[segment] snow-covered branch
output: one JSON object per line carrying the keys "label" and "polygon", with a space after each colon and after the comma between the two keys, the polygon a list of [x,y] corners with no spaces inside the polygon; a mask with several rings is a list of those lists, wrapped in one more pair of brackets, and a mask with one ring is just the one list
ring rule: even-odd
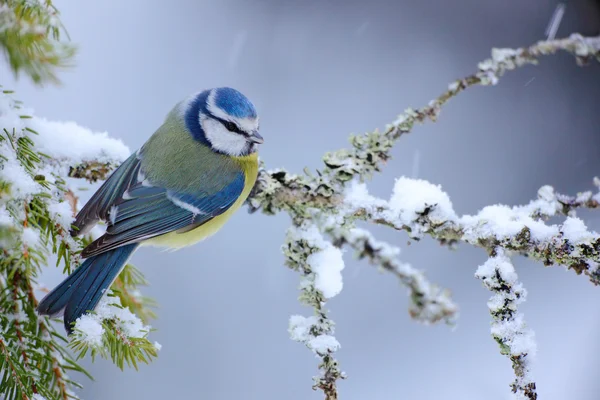
{"label": "snow-covered branch", "polygon": [[329,318],[325,305],[327,300],[340,293],[342,289],[342,281],[341,272],[344,267],[341,251],[323,238],[322,234],[316,226],[309,221],[289,228],[283,249],[286,259],[287,266],[301,274],[300,290],[301,294],[299,298],[300,302],[313,308],[313,315],[309,317],[295,315],[290,318],[289,325],[289,330],[292,340],[305,344],[321,360],[319,365],[320,375],[313,377],[314,383],[313,388],[323,390],[327,400],[337,400],[337,380],[346,376],[340,369],[334,354],[341,346],[334,336],[334,322]]}
{"label": "snow-covered branch", "polygon": [[[392,197],[389,201],[372,197],[367,193],[365,184],[357,184],[348,191],[346,202],[354,208],[354,216],[359,219],[407,231],[410,236],[417,240],[427,235],[446,245],[454,245],[460,241],[484,249],[491,254],[499,248],[514,252],[540,260],[546,265],[563,265],[579,274],[584,273],[596,285],[600,283],[598,268],[600,261],[600,235],[588,229],[583,221],[575,216],[573,206],[597,203],[600,194],[583,193],[573,198],[555,194],[552,187],[545,186],[538,190],[538,198],[524,206],[493,205],[485,207],[475,215],[456,216],[448,195],[439,187],[424,181],[402,177],[397,180]],[[567,216],[562,224],[547,224],[544,219],[564,214],[568,208]]]}
{"label": "snow-covered branch", "polygon": [[375,239],[371,233],[363,229],[355,228],[350,230],[338,230],[335,235],[338,243],[346,243],[355,250],[356,254],[359,259],[367,258],[372,264],[380,267],[396,276],[402,285],[406,286],[409,290],[409,314],[417,321],[425,323],[435,323],[442,320],[451,325],[455,323],[458,316],[458,307],[451,299],[450,291],[439,287],[427,281],[422,271],[417,270],[409,264],[401,262],[397,259],[401,249]]}
{"label": "snow-covered branch", "polygon": [[488,305],[493,321],[491,331],[492,335],[499,345],[502,354],[510,358],[516,378],[512,385],[512,391],[517,399],[532,400],[537,400],[536,385],[531,375],[530,366],[532,357],[536,354],[536,345],[533,331],[527,328],[522,314],[518,312],[517,305],[525,301],[527,293],[519,281],[514,267],[511,262],[510,258],[506,256],[503,250],[499,250],[491,258],[478,268],[475,276],[482,281],[485,287],[493,293]]}
{"label": "snow-covered branch", "polygon": [[[382,132],[376,131],[350,137],[351,148],[328,153],[323,157],[324,167],[312,174],[295,175],[283,169],[269,171],[262,169],[257,183],[248,201],[250,212],[261,211],[269,216],[282,211],[288,213],[297,229],[308,226],[329,235],[336,247],[347,245],[354,249],[359,258],[364,258],[397,276],[410,292],[410,315],[420,321],[453,323],[458,309],[451,300],[448,291],[440,289],[425,280],[422,273],[397,260],[399,249],[375,240],[370,233],[355,227],[355,222],[361,220],[406,231],[412,238],[419,239],[427,235],[446,245],[452,246],[460,242],[484,248],[492,258],[480,268],[477,275],[495,293],[493,301],[501,297],[508,301],[505,305],[490,304],[495,321],[493,330],[495,339],[508,349],[516,377],[512,390],[519,398],[536,399],[535,384],[529,377],[529,362],[532,346],[525,350],[518,348],[522,337],[533,340],[515,309],[516,304],[524,299],[524,290],[516,281],[516,273],[509,261],[498,261],[499,255],[510,251],[540,260],[546,265],[558,264],[588,276],[594,284],[600,283],[600,235],[589,230],[575,214],[576,208],[597,208],[600,195],[588,192],[573,196],[557,195],[552,187],[546,186],[538,190],[538,198],[525,206],[512,207],[497,205],[486,207],[475,215],[456,216],[449,197],[440,187],[424,181],[399,177],[389,201],[370,196],[364,182],[390,159],[392,147],[400,137],[412,131],[416,124],[437,120],[443,106],[451,99],[469,87],[495,85],[505,72],[531,64],[536,64],[541,57],[563,51],[573,54],[579,66],[600,59],[600,37],[588,38],[575,34],[565,39],[541,41],[529,47],[516,49],[493,49],[491,58],[479,63],[475,73],[450,84],[445,92],[422,108],[408,109]],[[323,252],[323,247],[307,245],[303,237],[291,238],[289,234],[284,249],[288,263],[303,274],[301,299],[315,310],[315,320],[292,318],[290,330],[293,339],[301,341],[314,350],[312,341],[324,334],[336,345],[326,349],[328,358],[338,347],[339,343],[331,338],[333,324],[323,310],[327,296],[315,283],[319,275],[309,261],[313,251]],[[336,379],[342,376],[336,361],[330,369],[324,361],[320,366],[323,373],[316,387],[322,389],[328,399],[337,399]],[[547,224],[548,218],[559,215],[567,216],[561,224]],[[339,262],[329,261],[331,270],[340,271]],[[503,267],[494,269],[496,276],[487,276],[492,264]]]}

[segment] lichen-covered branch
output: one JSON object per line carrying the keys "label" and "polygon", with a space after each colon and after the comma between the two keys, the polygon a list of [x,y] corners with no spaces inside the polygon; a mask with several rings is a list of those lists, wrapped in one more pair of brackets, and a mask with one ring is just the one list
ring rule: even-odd
{"label": "lichen-covered branch", "polygon": [[[499,248],[518,253],[541,261],[546,265],[563,265],[579,274],[585,274],[596,285],[600,284],[600,276],[597,266],[600,262],[600,235],[588,229],[582,220],[572,215],[574,205],[595,202],[599,196],[587,192],[578,196],[581,200],[567,203],[566,196],[556,195],[551,187],[545,186],[538,191],[538,198],[527,205],[512,207],[501,205],[486,206],[478,214],[459,217],[455,214],[448,196],[441,188],[425,181],[406,178],[399,178],[396,183],[392,197],[389,201],[369,196],[364,185],[358,184],[350,189],[345,202],[353,208],[355,218],[407,231],[410,236],[417,240],[427,235],[446,245],[453,245],[460,242],[483,248],[490,254]],[[566,213],[565,204],[571,204],[563,224],[547,224],[544,219]]]}
{"label": "lichen-covered branch", "polygon": [[323,238],[318,228],[310,222],[306,222],[297,227],[289,228],[283,249],[286,259],[286,265],[301,274],[300,295],[299,300],[304,304],[313,308],[313,315],[308,317],[297,315],[291,317],[289,323],[289,331],[292,339],[304,344],[320,358],[319,370],[320,374],[314,377],[314,384],[313,388],[322,390],[328,400],[337,400],[337,380],[345,376],[340,368],[334,354],[341,346],[334,336],[334,323],[329,317],[325,306],[328,299],[338,294],[342,290],[341,271],[344,266],[341,251]]}
{"label": "lichen-covered branch", "polygon": [[[257,183],[248,201],[250,212],[261,211],[269,216],[282,211],[288,213],[297,228],[309,222],[328,234],[337,246],[350,245],[361,258],[367,258],[373,263],[394,274],[409,288],[411,295],[411,315],[417,319],[431,322],[439,320],[452,321],[457,310],[446,292],[425,281],[421,273],[405,267],[391,256],[389,245],[375,241],[368,233],[354,228],[354,221],[362,220],[406,231],[416,240],[427,234],[447,246],[462,242],[483,248],[491,255],[505,250],[529,256],[543,261],[545,265],[560,264],[588,276],[594,284],[600,283],[597,265],[600,261],[600,236],[586,228],[584,222],[575,217],[574,210],[581,207],[594,208],[598,207],[598,196],[587,192],[576,197],[557,195],[550,186],[540,189],[537,200],[524,207],[489,206],[474,215],[457,216],[447,195],[438,187],[427,182],[400,178],[389,201],[371,197],[362,183],[381,168],[391,157],[391,149],[400,137],[412,131],[416,124],[437,120],[442,108],[449,100],[468,88],[477,85],[495,85],[505,72],[537,62],[543,56],[565,51],[574,55],[579,66],[600,59],[600,37],[588,38],[575,34],[565,39],[542,41],[529,47],[516,49],[493,49],[491,58],[480,63],[476,72],[449,85],[448,89],[426,106],[418,109],[408,109],[382,132],[377,131],[350,137],[351,148],[325,154],[323,167],[314,173],[294,174],[281,169],[270,171],[261,169]],[[518,357],[514,360],[517,379],[513,387],[515,393],[522,393],[529,399],[535,399],[535,384],[524,379],[522,359]],[[559,225],[549,225],[545,221],[553,215],[567,215],[566,221]],[[329,383],[322,388],[328,398],[334,398],[335,384]],[[296,242],[289,249],[294,249],[301,242]],[[308,270],[301,268],[304,277]]]}
{"label": "lichen-covered branch", "polygon": [[371,233],[363,229],[355,228],[350,230],[339,230],[335,235],[338,243],[344,243],[354,249],[358,258],[369,260],[371,264],[378,266],[394,275],[399,279],[400,283],[408,288],[410,301],[409,310],[411,317],[420,322],[427,323],[435,323],[439,321],[444,321],[448,324],[454,324],[458,316],[458,306],[452,301],[450,291],[439,287],[427,281],[422,271],[416,269],[409,264],[401,262],[397,259],[401,249],[375,239]]}
{"label": "lichen-covered branch", "polygon": [[[549,186],[546,186],[547,190],[544,195],[547,201],[551,201],[555,200],[557,206],[556,213],[567,216],[571,215],[578,209],[595,209],[600,207],[600,194],[595,194],[591,191],[587,191],[579,193],[575,196],[555,193],[553,188]],[[594,184],[598,189],[600,186],[600,179],[594,177]]]}
{"label": "lichen-covered branch", "polygon": [[504,251],[500,250],[477,269],[475,276],[482,281],[485,287],[493,293],[488,303],[488,308],[493,319],[491,331],[492,335],[500,347],[500,352],[511,360],[514,373],[516,378],[511,387],[516,399],[533,400],[537,399],[536,385],[531,375],[530,367],[532,358],[536,352],[536,345],[533,331],[526,326],[523,315],[517,311],[517,305],[525,301],[527,293],[518,279],[515,269],[511,262],[510,258],[505,255]]}
{"label": "lichen-covered branch", "polygon": [[493,49],[491,58],[480,63],[476,72],[449,85],[448,89],[425,106],[418,109],[408,109],[382,132],[376,131],[350,137],[351,148],[328,153],[323,157],[324,165],[321,173],[314,175],[296,175],[280,169],[271,171],[262,170],[255,188],[248,202],[251,212],[260,210],[267,214],[271,214],[281,211],[298,211],[303,208],[333,209],[342,202],[340,185],[354,178],[367,178],[379,170],[391,157],[390,152],[396,141],[402,136],[411,132],[416,124],[437,120],[443,106],[451,99],[470,87],[478,85],[486,86],[497,84],[499,78],[508,71],[531,64],[536,64],[541,57],[564,51],[574,55],[579,65],[583,65],[594,59],[600,60],[600,37],[583,37],[576,33],[567,38],[539,42],[529,47],[514,49]]}
{"label": "lichen-covered branch", "polygon": [[100,181],[106,180],[112,171],[118,166],[110,163],[103,163],[95,161],[86,162],[72,166],[69,166],[69,171],[67,176],[73,178],[84,179],[92,183]]}

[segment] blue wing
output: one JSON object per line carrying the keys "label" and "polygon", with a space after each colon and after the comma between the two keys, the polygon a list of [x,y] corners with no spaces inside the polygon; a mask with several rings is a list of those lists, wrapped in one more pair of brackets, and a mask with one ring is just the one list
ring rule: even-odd
{"label": "blue wing", "polygon": [[135,152],[119,166],[94,194],[77,215],[70,233],[74,236],[82,235],[86,233],[100,220],[107,220],[109,211],[111,207],[123,194],[133,182],[134,176],[139,170],[139,160]]}
{"label": "blue wing", "polygon": [[201,225],[227,210],[239,197],[244,187],[245,178],[241,169],[223,189],[213,194],[199,193],[185,193],[167,188],[152,185],[145,177],[141,169],[140,160],[134,155],[124,162],[90,200],[77,217],[75,226],[79,220],[85,230],[86,225],[99,219],[107,220],[108,226],[105,234],[93,242],[83,250],[82,257],[87,258],[124,245],[138,242],[174,231],[185,231]]}

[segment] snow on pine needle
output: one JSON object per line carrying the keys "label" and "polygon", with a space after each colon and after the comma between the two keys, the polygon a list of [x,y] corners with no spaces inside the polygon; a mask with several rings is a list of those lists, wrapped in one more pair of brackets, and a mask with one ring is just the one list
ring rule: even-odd
{"label": "snow on pine needle", "polygon": [[[24,108],[22,104],[13,98],[10,91],[2,91],[0,95],[0,189],[6,193],[0,201],[0,215],[10,215],[13,221],[2,223],[5,230],[20,231],[23,243],[32,246],[40,241],[34,233],[38,232],[44,246],[56,246],[50,233],[54,233],[61,239],[59,256],[64,258],[66,270],[70,270],[72,262],[76,261],[75,253],[80,245],[68,235],[75,211],[79,205],[76,198],[67,185],[69,175],[94,181],[105,175],[128,156],[129,150],[121,140],[109,138],[107,133],[97,133],[71,122],[52,122],[35,117],[32,110]],[[38,210],[52,221],[52,230],[44,230],[39,226],[27,226],[27,215],[34,209],[22,206],[33,201],[42,209]]]}
{"label": "snow on pine needle", "polygon": [[94,312],[79,317],[75,323],[74,332],[70,347],[77,351],[80,359],[90,350],[92,359],[98,354],[105,358],[110,358],[119,367],[123,369],[125,364],[136,368],[139,361],[146,363],[156,356],[162,345],[156,342],[152,343],[147,340],[151,327],[145,324],[127,308],[123,307],[119,296],[104,296],[99,303]]}
{"label": "snow on pine needle", "polygon": [[87,314],[77,319],[74,329],[77,332],[75,338],[77,338],[93,347],[100,347],[104,334],[103,321],[108,320],[114,320],[116,326],[125,338],[143,338],[150,331],[150,327],[146,325],[128,309],[123,308],[118,297],[108,297],[104,296],[92,314]]}
{"label": "snow on pine needle", "polygon": [[[33,112],[12,97],[10,91],[0,91],[0,252],[0,327],[3,331],[0,349],[3,353],[0,369],[12,375],[13,379],[0,381],[0,393],[15,393],[18,398],[33,398],[33,393],[44,394],[46,398],[72,398],[72,389],[79,385],[67,376],[69,371],[85,372],[67,351],[68,341],[47,317],[37,317],[35,310],[40,287],[37,281],[52,254],[67,273],[79,263],[79,252],[89,238],[72,238],[69,233],[75,213],[82,204],[78,201],[76,191],[69,188],[69,180],[82,178],[92,182],[103,179],[129,155],[129,150],[120,140],[111,138],[105,133],[97,133],[71,122],[53,122],[33,116]],[[111,354],[114,361],[120,368],[125,363],[135,365],[139,362],[147,362],[157,354],[157,348],[146,339],[150,329],[135,315],[125,308],[101,313],[103,330],[95,329],[92,323],[82,325],[89,334],[86,343],[74,339],[69,343],[83,354],[89,349],[95,352],[95,344],[102,343],[102,355]],[[121,286],[116,299],[127,304],[135,304],[129,298],[142,281],[139,277],[133,279],[132,266],[127,267],[128,278]],[[142,302],[135,298],[136,311],[142,310]],[[8,352],[10,346],[16,350]]]}

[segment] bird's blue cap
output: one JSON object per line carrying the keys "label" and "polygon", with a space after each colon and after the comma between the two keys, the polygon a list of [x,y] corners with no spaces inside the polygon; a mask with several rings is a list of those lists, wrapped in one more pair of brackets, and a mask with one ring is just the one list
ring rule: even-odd
{"label": "bird's blue cap", "polygon": [[232,88],[226,87],[222,87],[214,89],[214,99],[215,105],[229,115],[239,118],[257,118],[257,113],[253,105],[248,98],[238,91]]}

